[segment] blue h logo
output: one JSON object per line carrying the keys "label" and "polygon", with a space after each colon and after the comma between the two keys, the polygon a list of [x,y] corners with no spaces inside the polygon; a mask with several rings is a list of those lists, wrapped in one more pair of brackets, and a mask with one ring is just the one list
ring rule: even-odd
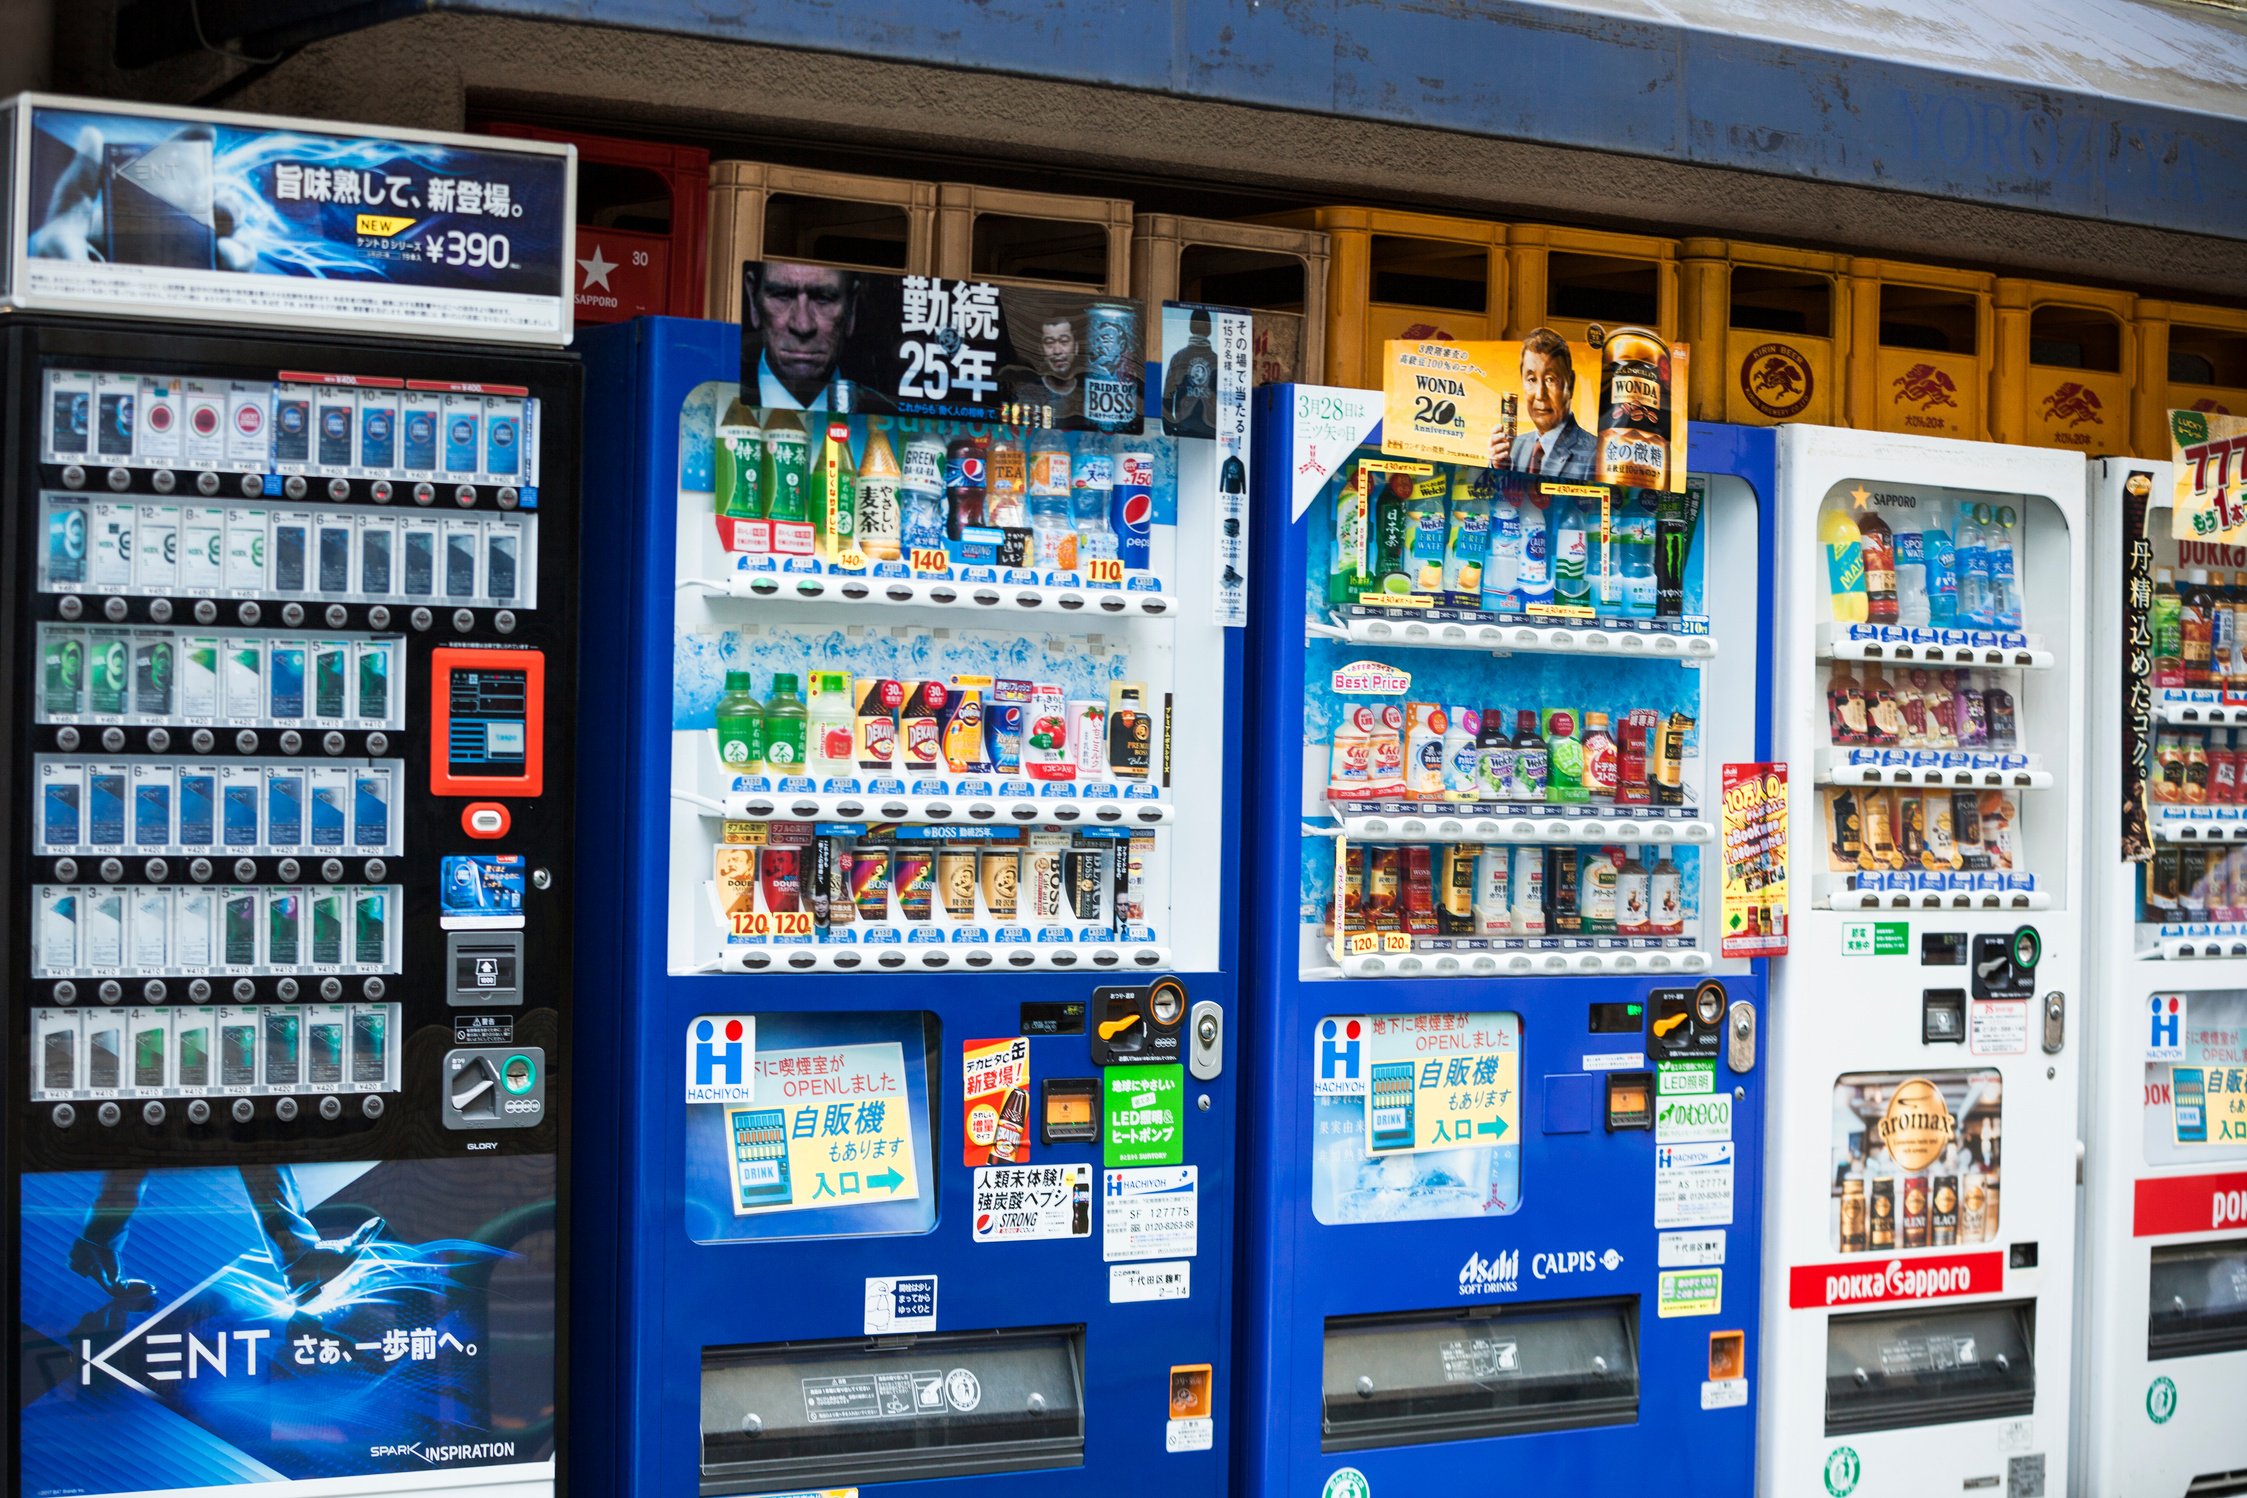
{"label": "blue h logo", "polygon": [[2181,1016],[2176,998],[2156,995],[2149,1000],[2150,1018],[2149,1048],[2157,1050],[2175,1050],[2181,1046]]}
{"label": "blue h logo", "polygon": [[739,1087],[743,1081],[742,1025],[737,1019],[725,1023],[725,1041],[718,1041],[718,1026],[711,1019],[705,1018],[695,1024],[692,1050],[692,1079],[696,1086],[717,1085]]}
{"label": "blue h logo", "polygon": [[1318,1056],[1320,1080],[1325,1081],[1356,1077],[1360,1068],[1360,1022],[1355,1020],[1344,1022],[1329,1018],[1321,1023]]}

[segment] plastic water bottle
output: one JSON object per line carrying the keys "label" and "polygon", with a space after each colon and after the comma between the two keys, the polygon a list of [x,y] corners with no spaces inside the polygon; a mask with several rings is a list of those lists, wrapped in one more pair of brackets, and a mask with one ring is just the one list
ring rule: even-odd
{"label": "plastic water bottle", "polygon": [[1582,511],[1574,499],[1563,495],[1553,499],[1549,517],[1551,537],[1550,555],[1553,572],[1553,591],[1556,602],[1566,605],[1589,605],[1591,601],[1591,581],[1587,573],[1588,543]]}
{"label": "plastic water bottle", "polygon": [[1955,543],[1948,523],[1947,506],[1931,504],[1919,536],[1925,567],[1926,594],[1929,624],[1938,628],[1955,626],[1958,622],[1958,569]]}
{"label": "plastic water bottle", "polygon": [[1929,625],[1931,621],[1925,534],[1919,530],[1897,529],[1894,534],[1895,550],[1895,570],[1900,624],[1909,627]]}
{"label": "plastic water bottle", "polygon": [[1632,618],[1653,618],[1656,612],[1655,541],[1656,517],[1643,491],[1624,510],[1620,518],[1614,555],[1622,614]]}
{"label": "plastic water bottle", "polygon": [[1998,629],[2017,630],[2022,626],[2022,605],[2017,583],[2015,543],[2016,513],[2012,506],[1994,506],[1990,523],[1985,533],[1984,549],[1989,559],[1991,624]]}
{"label": "plastic water bottle", "polygon": [[947,525],[942,473],[943,445],[929,438],[916,438],[908,442],[900,487],[901,543],[908,555],[915,549],[941,549],[945,546]]}
{"label": "plastic water bottle", "polygon": [[1519,607],[1521,601],[1518,591],[1523,554],[1524,529],[1522,513],[1503,490],[1493,485],[1488,550],[1484,569],[1482,607],[1487,610],[1505,610]]}
{"label": "plastic water bottle", "polygon": [[1986,505],[1961,505],[1957,537],[1959,585],[1958,621],[1970,627],[1988,627],[1991,622],[1991,559],[1983,530],[1989,519]]}
{"label": "plastic water bottle", "polygon": [[1079,561],[1120,556],[1120,547],[1110,523],[1113,480],[1113,458],[1102,443],[1095,439],[1088,442],[1088,450],[1078,452],[1074,467],[1072,487],[1073,522],[1077,535]]}

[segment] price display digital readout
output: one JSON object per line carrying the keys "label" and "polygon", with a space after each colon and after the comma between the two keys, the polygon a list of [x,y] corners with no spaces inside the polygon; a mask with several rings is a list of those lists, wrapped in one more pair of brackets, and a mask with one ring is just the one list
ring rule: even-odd
{"label": "price display digital readout", "polygon": [[432,788],[440,794],[538,795],[543,781],[543,654],[539,651],[451,647],[433,653],[431,757]]}

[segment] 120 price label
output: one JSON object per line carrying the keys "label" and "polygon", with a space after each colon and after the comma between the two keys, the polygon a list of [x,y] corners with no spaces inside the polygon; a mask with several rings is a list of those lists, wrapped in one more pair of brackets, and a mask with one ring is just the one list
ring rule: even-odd
{"label": "120 price label", "polygon": [[1412,939],[1409,933],[1355,932],[1347,935],[1345,949],[1348,955],[1369,955],[1377,953],[1397,953],[1411,951]]}
{"label": "120 price label", "polygon": [[813,930],[812,917],[809,911],[788,912],[732,912],[729,917],[733,936],[743,938],[763,938],[809,936]]}

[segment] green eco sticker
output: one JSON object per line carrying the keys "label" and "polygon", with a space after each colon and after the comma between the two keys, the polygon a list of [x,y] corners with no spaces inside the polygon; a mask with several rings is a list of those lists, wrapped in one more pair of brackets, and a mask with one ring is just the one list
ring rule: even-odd
{"label": "green eco sticker", "polygon": [[2166,1424],[2176,1412],[2178,1396],[2174,1382],[2168,1376],[2160,1376],[2155,1379],[2149,1387],[2146,1398],[2146,1409],[2150,1419],[2157,1425]]}
{"label": "green eco sticker", "polygon": [[1841,956],[1907,956],[1909,949],[1909,924],[1901,921],[1856,921],[1843,923]]}
{"label": "green eco sticker", "polygon": [[1662,1061],[1657,1064],[1658,1082],[1657,1095],[1668,1096],[1709,1094],[1715,1092],[1715,1061],[1711,1059],[1688,1059],[1675,1061]]}
{"label": "green eco sticker", "polygon": [[1830,1453],[1825,1463],[1824,1482],[1828,1493],[1835,1498],[1845,1498],[1856,1490],[1862,1474],[1861,1464],[1857,1454],[1852,1447],[1842,1446]]}
{"label": "green eco sticker", "polygon": [[1326,1481],[1322,1489],[1322,1498],[1371,1498],[1371,1485],[1361,1470],[1354,1467],[1343,1467],[1335,1471]]}
{"label": "green eco sticker", "polygon": [[1658,1317],[1663,1318],[1712,1315],[1720,1314],[1722,1299],[1722,1270],[1713,1268],[1662,1271],[1658,1277]]}
{"label": "green eco sticker", "polygon": [[1104,1106],[1103,1153],[1106,1167],[1183,1164],[1183,1067],[1174,1064],[1108,1067],[1104,1072],[1102,1090]]}

